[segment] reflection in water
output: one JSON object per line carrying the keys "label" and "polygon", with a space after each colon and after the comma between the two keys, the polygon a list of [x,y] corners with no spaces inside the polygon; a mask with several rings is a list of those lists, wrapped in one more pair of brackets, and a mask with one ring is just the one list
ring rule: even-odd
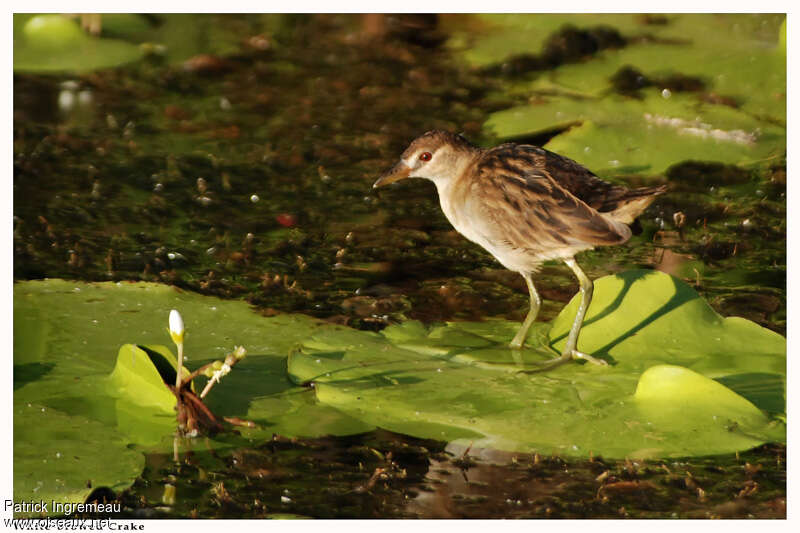
{"label": "reflection in water", "polygon": [[[327,518],[703,518],[785,517],[785,473],[768,467],[769,461],[785,462],[785,448],[765,446],[737,457],[663,461],[606,461],[601,458],[577,461],[554,457],[476,449],[466,446],[413,439],[380,430],[351,438],[289,439],[278,437],[257,447],[214,451],[204,449],[202,442],[187,445],[195,451],[182,450],[179,464],[169,454],[148,454],[146,470],[132,488],[117,496],[123,502],[122,518],[206,517],[251,518],[290,516]],[[756,486],[759,498],[752,498]]]}
{"label": "reflection in water", "polygon": [[[747,475],[732,479],[742,468],[731,464],[722,465],[712,460],[693,460],[689,462],[607,462],[600,458],[584,461],[565,460],[555,457],[471,449],[451,444],[446,450],[451,453],[445,460],[432,459],[423,490],[409,503],[408,510],[421,517],[432,518],[647,518],[664,517],[723,518],[744,517],[755,512],[764,512],[773,518],[785,515],[785,500],[781,499],[780,492],[785,480],[778,476],[772,480],[773,501],[759,505],[742,497],[753,486]],[[713,486],[714,490],[702,490],[696,481],[698,473],[705,478],[698,482],[707,488]],[[721,492],[719,482],[731,484]],[[739,495],[731,499],[733,492]]]}

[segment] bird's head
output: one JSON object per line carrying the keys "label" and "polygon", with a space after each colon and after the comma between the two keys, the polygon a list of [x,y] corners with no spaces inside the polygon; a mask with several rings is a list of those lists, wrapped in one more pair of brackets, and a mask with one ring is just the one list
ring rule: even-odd
{"label": "bird's head", "polygon": [[426,133],[414,140],[402,154],[400,160],[374,183],[373,188],[381,187],[405,178],[413,177],[430,179],[436,183],[437,187],[442,183],[458,176],[479,150],[462,137],[445,131],[435,130]]}

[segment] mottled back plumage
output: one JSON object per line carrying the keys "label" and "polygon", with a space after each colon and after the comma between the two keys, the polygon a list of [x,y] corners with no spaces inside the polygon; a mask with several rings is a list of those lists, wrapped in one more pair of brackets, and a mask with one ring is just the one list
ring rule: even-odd
{"label": "mottled back plumage", "polygon": [[638,216],[652,202],[655,196],[666,191],[666,186],[647,187],[632,189],[612,184],[600,178],[573,160],[546,150],[537,147],[526,145],[522,145],[517,148],[543,153],[541,165],[552,178],[559,183],[572,194],[585,202],[591,207],[602,213],[613,212],[632,202],[638,203],[642,198],[649,198],[647,204],[635,215]]}
{"label": "mottled back plumage", "polygon": [[574,255],[575,251],[597,245],[609,245],[623,243],[632,235],[628,227],[599,212],[579,196],[569,190],[568,185],[576,185],[580,182],[560,182],[552,175],[548,166],[550,152],[535,147],[506,144],[486,151],[476,163],[470,187],[486,204],[487,212],[507,234],[506,240],[513,246],[529,250],[532,254],[550,259],[556,249],[564,248],[569,256]]}

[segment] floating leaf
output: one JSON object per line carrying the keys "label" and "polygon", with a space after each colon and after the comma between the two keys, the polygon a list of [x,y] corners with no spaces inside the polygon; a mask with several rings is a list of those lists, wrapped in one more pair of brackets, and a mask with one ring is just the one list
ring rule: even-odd
{"label": "floating leaf", "polygon": [[484,66],[501,62],[512,55],[540,53],[543,45],[549,36],[567,24],[583,28],[601,25],[611,26],[624,33],[632,33],[642,27],[635,14],[591,14],[481,14],[472,16],[476,21],[471,24],[453,24],[447,28],[453,33],[450,44],[452,48],[463,49],[462,56],[471,66]]}
{"label": "floating leaf", "polygon": [[[656,365],[644,372],[640,378],[634,397],[635,403],[643,418],[667,439],[683,439],[690,437],[694,447],[701,448],[705,447],[713,449],[717,446],[721,432],[727,432],[726,439],[734,446],[738,440],[743,449],[752,446],[753,439],[763,438],[764,432],[773,429],[766,415],[749,401],[718,382],[700,374],[679,366],[669,365]],[[779,424],[775,423],[775,434],[779,436]],[[675,424],[675,420],[682,420],[680,425]]]}
{"label": "floating leaf", "polygon": [[[144,465],[144,456],[139,452],[128,447],[126,441],[109,425],[91,420],[83,416],[72,416],[38,403],[15,403],[13,410],[14,444],[14,502],[48,502],[48,514],[53,514],[51,502],[69,503],[73,504],[83,502],[94,487],[105,486],[117,491],[127,488],[135,477],[140,474]],[[40,513],[24,512],[16,516],[38,516]]]}
{"label": "floating leaf", "polygon": [[117,66],[135,61],[142,57],[142,52],[136,44],[114,39],[92,37],[79,28],[77,21],[58,14],[32,16],[14,15],[14,71],[39,72],[64,72],[69,71],[82,72]]}
{"label": "floating leaf", "polygon": [[[174,394],[166,387],[164,383],[174,383],[176,376],[177,359],[165,346],[139,346],[127,344],[120,348],[115,367],[109,378],[107,388],[109,395],[117,397],[124,397],[133,403],[149,407],[154,407],[167,412],[174,412],[176,401]],[[188,376],[189,371],[184,367],[183,375]]]}
{"label": "floating leaf", "polygon": [[[585,28],[604,23],[619,30],[628,40],[626,47],[606,50],[547,70],[530,72],[528,80],[504,81],[504,92],[527,98],[537,93],[531,104],[497,112],[485,123],[487,131],[503,139],[570,128],[552,138],[545,147],[570,157],[601,174],[662,174],[670,165],[689,160],[716,161],[731,164],[745,164],[781,156],[785,152],[786,94],[786,60],[779,36],[783,15],[689,15],[662,16],[659,24],[640,24],[647,19],[636,15],[607,15],[598,19],[552,15],[480,16],[486,27],[472,33],[473,45],[462,54],[471,64],[482,65],[501,62],[518,53],[540,54],[545,40],[566,22]],[[655,86],[638,92],[639,98],[615,96],[610,79],[623,68],[639,73]],[[666,80],[692,80],[694,91],[679,93],[680,83],[670,91]]]}
{"label": "floating leaf", "polygon": [[[101,37],[91,36],[81,29],[78,21],[60,14],[15,14],[13,21],[15,71],[40,73],[83,72],[114,67],[141,60],[146,49],[157,53],[170,64],[180,63],[198,55],[227,56],[241,52],[241,34],[237,26],[220,23],[219,19],[227,15],[159,14],[157,24],[139,14],[107,13],[101,16]],[[285,27],[289,19],[284,14],[268,14],[249,17],[248,25],[253,34],[271,34]]]}
{"label": "floating leaf", "polygon": [[663,173],[669,166],[685,160],[717,161],[730,164],[750,163],[778,155],[785,150],[785,130],[777,126],[766,124],[742,112],[721,106],[698,107],[695,97],[677,94],[665,99],[654,90],[648,90],[643,100],[620,97],[607,97],[600,103],[594,100],[575,100],[567,98],[555,98],[545,104],[524,106],[497,112],[490,117],[485,127],[498,137],[511,137],[576,124],[582,124],[553,138],[545,147],[575,160],[601,175],[628,174],[636,173],[649,175]]}
{"label": "floating leaf", "polygon": [[[722,318],[687,284],[657,271],[636,270],[602,278],[596,282],[594,298],[585,318],[577,349],[590,353],[606,354],[619,364],[640,372],[655,364],[679,364],[714,378],[738,373],[757,372],[785,375],[785,339],[780,335],[739,317]],[[549,339],[556,349],[562,348],[580,302],[575,297],[552,322]]]}
{"label": "floating leaf", "polygon": [[[776,122],[786,125],[786,58],[779,42],[779,26],[783,15],[736,15],[730,16],[708,15],[676,16],[672,23],[657,32],[665,39],[676,39],[674,44],[645,42],[605,53],[586,64],[564,65],[555,70],[549,78],[550,83],[580,93],[601,96],[613,74],[623,67],[630,66],[650,77],[676,75],[695,77],[706,84],[705,92],[731,101],[743,112],[759,119],[769,119],[763,123]],[[704,105],[701,109],[717,106]]]}
{"label": "floating leaf", "polygon": [[[718,382],[683,367],[671,365],[659,365],[648,368],[640,378],[634,397],[639,407],[651,418],[664,419],[667,423],[677,415],[698,418],[697,427],[709,424],[718,417],[717,412],[724,412],[735,416],[735,420],[747,426],[759,426],[767,423],[764,413],[749,401]],[[708,402],[708,398],[714,397],[714,402]]]}
{"label": "floating leaf", "polygon": [[[86,481],[91,478],[93,487],[125,488],[140,473],[143,462],[142,449],[172,452],[175,427],[174,396],[163,383],[165,373],[174,380],[175,356],[159,343],[168,342],[167,321],[170,309],[180,309],[186,323],[186,353],[190,369],[223,357],[237,345],[245,345],[249,353],[207,398],[207,403],[218,416],[233,416],[255,421],[260,428],[240,430],[245,438],[268,438],[274,433],[290,436],[317,436],[325,434],[349,434],[372,430],[371,426],[315,401],[312,391],[293,385],[286,376],[286,353],[319,325],[317,320],[296,314],[264,318],[251,311],[246,303],[202,296],[151,283],[88,283],[48,280],[15,283],[14,288],[14,461],[15,498],[28,501],[50,496],[78,501],[87,495]],[[222,434],[208,445],[219,447],[245,442]],[[56,468],[50,458],[59,455],[70,460],[63,470]],[[139,341],[141,345],[124,344],[124,340]]]}
{"label": "floating leaf", "polygon": [[[423,438],[475,441],[474,445],[509,450],[584,456],[594,453],[609,457],[651,457],[705,455],[746,449],[768,441],[785,439],[785,427],[758,409],[774,410],[776,396],[782,397],[785,377],[785,340],[779,335],[740,318],[721,318],[686,284],[657,271],[634,271],[598,279],[578,348],[613,361],[609,367],[572,363],[544,373],[528,373],[539,363],[557,355],[578,301],[571,302],[553,322],[549,337],[542,324],[533,332],[525,350],[510,350],[505,346],[518,324],[493,320],[481,324],[453,323],[427,330],[417,322],[390,327],[382,334],[359,332],[336,326],[319,328],[301,351],[289,357],[288,374],[298,383],[314,382],[318,400],[377,426]],[[687,401],[700,402],[696,411],[718,417],[714,424],[704,416],[686,417],[678,409],[662,409],[657,420],[646,407],[665,403],[684,406]],[[762,394],[744,397],[721,383],[745,391],[748,378],[758,371]],[[653,377],[674,381],[654,388]],[[681,384],[702,383],[695,391]],[[663,367],[682,368],[670,374]],[[703,440],[694,438],[702,430]]]}

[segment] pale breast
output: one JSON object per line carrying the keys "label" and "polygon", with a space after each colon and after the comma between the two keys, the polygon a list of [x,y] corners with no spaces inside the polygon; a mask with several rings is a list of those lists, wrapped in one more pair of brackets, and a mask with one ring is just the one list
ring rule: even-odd
{"label": "pale breast", "polygon": [[474,199],[467,199],[453,198],[451,194],[443,194],[440,189],[440,204],[443,212],[450,223],[462,236],[479,245],[487,251],[507,269],[518,272],[535,272],[543,260],[565,257],[571,257],[576,252],[570,251],[565,252],[554,250],[553,257],[544,257],[532,254],[529,250],[513,247],[503,240],[491,237],[503,230],[492,226],[493,222],[486,219],[479,206]]}
{"label": "pale breast", "polygon": [[484,248],[507,269],[518,272],[535,272],[541,263],[548,260],[569,258],[581,251],[593,248],[591,244],[580,242],[551,243],[548,247],[540,244],[535,249],[522,246],[514,246],[505,236],[509,229],[501,227],[487,212],[486,206],[482,204],[480,196],[468,187],[451,187],[449,183],[437,183],[441,207],[447,219],[462,236]]}

